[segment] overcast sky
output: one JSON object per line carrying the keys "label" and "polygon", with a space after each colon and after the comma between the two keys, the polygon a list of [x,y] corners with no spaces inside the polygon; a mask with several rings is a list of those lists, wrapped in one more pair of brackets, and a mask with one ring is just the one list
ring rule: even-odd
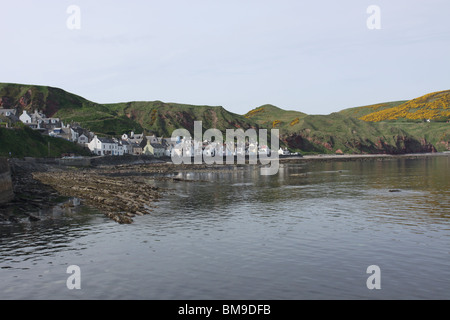
{"label": "overcast sky", "polygon": [[[293,0],[148,0],[108,1],[22,0],[0,1],[0,43],[1,47],[0,82],[47,85],[61,88],[99,103],[107,103],[142,100],[221,106],[235,113],[244,114],[253,108],[269,103],[285,109],[302,111],[311,114],[326,114],[346,108],[388,101],[411,99],[430,92],[450,89],[450,0],[326,0],[307,1]],[[368,29],[367,20],[373,22],[374,12],[366,13],[370,4],[380,7],[380,29]],[[66,12],[72,4],[80,9],[79,29],[71,29],[66,25],[78,26],[75,11]]]}

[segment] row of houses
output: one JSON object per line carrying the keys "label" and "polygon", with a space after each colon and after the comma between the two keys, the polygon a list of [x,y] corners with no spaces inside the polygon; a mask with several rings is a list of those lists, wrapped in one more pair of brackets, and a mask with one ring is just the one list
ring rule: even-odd
{"label": "row of houses", "polygon": [[[0,109],[0,116],[5,120],[6,118],[6,127],[14,124],[17,122],[21,122],[32,129],[37,130],[44,134],[52,134],[52,130],[67,128],[62,121],[58,118],[50,118],[45,115],[37,110],[30,114],[25,110],[19,116],[16,109]],[[66,133],[69,131],[65,129]]]}
{"label": "row of houses", "polygon": [[265,154],[270,155],[273,151],[266,145],[259,144],[257,141],[252,142],[248,141],[242,144],[236,143],[232,144],[213,142],[205,140],[203,141],[187,140],[182,137],[177,137],[175,140],[175,146],[181,143],[183,148],[177,147],[178,148],[172,147],[171,154],[175,152],[180,156],[183,151],[183,155],[194,157],[199,155],[212,156],[210,157],[219,156],[225,157],[228,156],[249,156]]}
{"label": "row of houses", "polygon": [[[264,153],[269,155],[271,151],[267,146],[259,145],[256,143],[247,143],[242,146],[235,145],[231,147],[225,144],[212,143],[208,141],[200,141],[188,140],[182,137],[170,138],[156,137],[155,135],[149,136],[132,132],[129,134],[124,134],[119,138],[101,137],[86,129],[77,124],[66,125],[58,118],[49,118],[37,110],[30,114],[24,110],[20,116],[17,116],[16,109],[0,109],[0,116],[6,117],[12,122],[20,121],[31,128],[39,131],[43,134],[71,141],[87,148],[94,154],[100,156],[146,155],[152,155],[159,158],[164,156],[169,157],[176,153],[181,156],[182,151],[186,156],[207,155],[207,156],[252,155]],[[179,148],[182,143],[183,149]]]}
{"label": "row of houses", "polygon": [[156,157],[170,156],[175,144],[173,140],[154,136],[146,136],[143,134],[136,134],[132,132],[129,134],[125,134],[119,139],[115,138],[101,137],[86,129],[77,124],[69,124],[65,125],[59,118],[54,118],[48,117],[40,111],[36,110],[32,113],[28,113],[25,109],[19,116],[16,109],[6,109],[0,108],[0,116],[5,122],[0,121],[0,123],[4,123],[6,127],[11,126],[16,122],[20,122],[34,130],[36,130],[45,135],[60,138],[76,143],[89,149],[93,154],[101,156],[120,156],[129,154],[132,155],[152,155]]}
{"label": "row of houses", "polygon": [[[102,137],[95,136],[86,145],[95,155],[104,156],[121,156],[129,154],[132,155],[152,155],[159,158],[159,157],[170,156],[170,152],[167,152],[168,141],[169,139],[158,138],[155,136],[144,136],[143,134],[135,135],[132,133],[130,136],[126,135],[122,136],[122,139]],[[164,147],[162,143],[165,143]]]}
{"label": "row of houses", "polygon": [[127,154],[139,155],[141,154],[148,155],[152,155],[156,157],[170,157],[176,154],[180,156],[184,155],[193,157],[198,155],[215,156],[257,155],[264,154],[270,155],[271,151],[267,146],[256,143],[247,143],[241,146],[236,145],[232,146],[208,141],[200,141],[188,140],[181,137],[167,138],[152,136],[145,136],[142,134],[134,134],[132,131],[130,135],[124,134],[120,140],[115,138],[104,138],[96,136],[88,143],[88,147],[94,154],[104,156],[119,156]]}

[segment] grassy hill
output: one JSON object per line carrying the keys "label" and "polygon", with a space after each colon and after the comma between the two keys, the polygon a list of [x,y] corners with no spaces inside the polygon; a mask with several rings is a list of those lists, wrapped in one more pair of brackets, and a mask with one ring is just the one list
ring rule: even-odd
{"label": "grassy hill", "polygon": [[[423,142],[424,141],[434,146],[437,151],[443,151],[450,150],[449,144],[450,138],[450,126],[446,123],[450,118],[450,90],[435,92],[411,100],[390,102],[346,109],[339,112],[340,114],[351,117],[360,119],[367,122],[382,124],[387,122],[391,127],[399,129],[411,136]],[[425,119],[430,119],[432,122],[424,122]]]}
{"label": "grassy hill", "polygon": [[216,128],[223,130],[230,128],[241,128],[245,129],[258,126],[257,124],[241,115],[232,113],[219,106],[200,106],[172,103],[165,103],[160,101],[140,102],[132,102],[109,104],[99,104],[60,89],[51,87],[31,85],[0,83],[0,108],[17,108],[20,114],[23,110],[30,112],[37,110],[43,111],[48,117],[59,117],[66,123],[77,122],[87,129],[101,135],[118,136],[131,131],[154,133],[158,135],[169,136],[174,129],[183,128],[193,131],[193,120],[203,121],[203,128]]}
{"label": "grassy hill", "polygon": [[403,153],[430,152],[435,148],[420,136],[409,133],[405,130],[387,123],[376,123],[366,122],[352,117],[348,117],[338,113],[333,113],[329,115],[308,115],[302,119],[289,130],[284,130],[282,134],[282,138],[291,149],[318,153],[388,153],[392,154]]}
{"label": "grassy hill", "polygon": [[393,102],[375,105],[348,109],[327,115],[309,115],[295,111],[287,111],[271,105],[265,105],[250,111],[245,116],[255,121],[259,126],[269,129],[277,127],[280,131],[281,144],[295,151],[306,153],[334,153],[338,152],[351,153],[399,153],[430,152],[435,149],[424,136],[427,131],[414,130],[410,127],[406,128],[399,127],[391,123],[381,123],[367,122],[357,118],[362,114],[368,114],[374,110],[389,108],[404,102]]}
{"label": "grassy hill", "polygon": [[137,123],[144,129],[149,132],[153,132],[162,136],[171,136],[173,130],[181,128],[184,128],[193,133],[194,125],[194,121],[202,121],[203,129],[214,128],[221,130],[241,128],[245,129],[256,127],[256,123],[245,118],[244,116],[232,113],[220,106],[201,106],[172,103],[166,103],[159,101],[151,102],[133,102],[104,105],[119,115]]}
{"label": "grassy hill", "polygon": [[372,113],[381,111],[395,107],[396,107],[408,101],[406,100],[401,100],[403,101],[388,102],[375,104],[373,105],[363,106],[345,109],[339,112],[341,114],[349,117],[358,118],[358,119],[362,117]]}
{"label": "grassy hill", "polygon": [[49,117],[60,117],[65,123],[76,122],[82,123],[85,127],[93,131],[101,134],[110,135],[120,134],[129,130],[141,131],[142,129],[138,124],[123,116],[120,116],[109,108],[58,88],[43,86],[3,83],[0,83],[0,108],[17,108],[20,114],[24,110],[31,113],[37,110],[41,111]]}
{"label": "grassy hill", "polygon": [[254,109],[245,114],[245,118],[250,119],[254,121],[259,125],[265,128],[286,128],[291,127],[298,123],[300,119],[301,119],[307,116],[307,114],[297,111],[287,111],[272,105],[268,104]]}
{"label": "grassy hill", "polygon": [[223,130],[230,128],[248,128],[257,125],[240,115],[229,112],[222,107],[200,106],[153,101],[151,102],[132,102],[91,106],[86,108],[72,109],[62,109],[55,114],[62,119],[81,123],[85,127],[97,133],[114,136],[120,135],[129,131],[153,133],[160,136],[171,136],[172,131],[179,128],[185,128],[193,132],[194,121],[202,121],[204,129],[211,128],[216,128]]}
{"label": "grassy hill", "polygon": [[[418,122],[399,121],[395,122],[387,122],[391,127],[397,128],[402,130],[408,134],[409,136],[413,136],[434,146],[435,150],[439,152],[446,151],[450,150],[450,124],[443,122]],[[386,122],[380,122],[377,124],[382,124]]]}
{"label": "grassy hill", "polygon": [[99,104],[57,88],[41,86],[14,84],[0,84],[0,107],[32,111],[37,108],[49,116],[60,117],[65,123],[76,122],[99,135],[118,136],[131,131],[138,132],[153,133],[159,136],[171,136],[172,131],[179,128],[187,128],[192,134],[194,121],[202,121],[204,130],[214,128],[221,130],[241,128],[245,130],[249,128],[280,129],[281,144],[295,151],[318,153],[396,153],[440,151],[449,150],[450,127],[444,122],[423,123],[415,120],[424,116],[434,119],[446,119],[449,114],[450,91],[437,92],[409,101],[397,101],[346,109],[329,115],[310,115],[297,111],[288,111],[272,105],[264,105],[254,109],[243,115],[233,113],[220,106],[201,106],[155,101],[138,101],[108,104]]}
{"label": "grassy hill", "polygon": [[413,121],[429,119],[434,120],[446,121],[450,119],[450,90],[445,90],[447,91],[434,92],[400,104],[364,115],[359,119],[366,121],[372,121],[374,122],[390,120],[406,120]]}
{"label": "grassy hill", "polygon": [[24,109],[31,113],[38,109],[43,112],[49,117],[54,116],[58,111],[67,109],[91,108],[98,105],[81,97],[65,91],[61,89],[52,87],[31,85],[4,83],[0,83],[0,108],[17,108],[21,113]]}
{"label": "grassy hill", "polygon": [[60,138],[55,138],[41,135],[40,133],[27,127],[17,128],[12,129],[0,128],[0,156],[9,157],[10,153],[12,157],[20,158],[25,157],[37,157],[41,158],[46,157],[59,157],[63,154],[71,153],[88,156],[90,152],[74,143],[65,140]]}

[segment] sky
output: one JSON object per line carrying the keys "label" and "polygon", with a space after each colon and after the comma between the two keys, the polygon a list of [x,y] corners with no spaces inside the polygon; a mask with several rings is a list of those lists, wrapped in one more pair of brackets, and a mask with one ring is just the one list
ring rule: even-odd
{"label": "sky", "polygon": [[384,102],[411,99],[431,92],[450,89],[450,0],[320,0],[312,1],[290,0],[107,0],[86,1],[82,0],[20,0],[10,1],[0,0],[0,82],[46,85],[60,88],[98,103],[110,103],[132,101],[159,101],[201,105],[222,106],[232,112],[243,114],[264,104],[272,104],[284,109],[301,111],[310,114],[327,114],[347,108]]}

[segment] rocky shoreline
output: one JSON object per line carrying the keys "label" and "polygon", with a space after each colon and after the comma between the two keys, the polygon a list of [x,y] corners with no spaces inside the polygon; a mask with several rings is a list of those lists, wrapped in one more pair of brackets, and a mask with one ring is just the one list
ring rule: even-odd
{"label": "rocky shoreline", "polygon": [[[109,165],[105,165],[83,168],[67,167],[51,164],[45,164],[38,162],[16,160],[12,162],[12,174],[15,197],[11,202],[0,207],[0,221],[18,222],[25,216],[31,221],[41,220],[35,214],[38,210],[50,208],[69,198],[78,198],[85,204],[95,208],[109,218],[121,224],[131,224],[135,216],[150,214],[157,206],[156,204],[166,190],[150,185],[148,177],[153,175],[153,179],[179,182],[184,180],[170,175],[182,170],[212,170],[215,166],[201,165],[176,165],[158,162],[150,163]],[[215,170],[223,170],[226,166],[220,166]]]}
{"label": "rocky shoreline", "polygon": [[53,172],[39,172],[33,173],[33,178],[46,185],[51,185],[60,195],[82,199],[85,204],[95,207],[102,212],[108,217],[117,222],[122,224],[133,223],[133,218],[137,215],[142,215],[151,213],[153,205],[160,197],[160,191],[157,187],[151,186],[140,176],[119,177],[103,176],[95,172],[88,170],[79,171],[71,171],[55,173]]}

